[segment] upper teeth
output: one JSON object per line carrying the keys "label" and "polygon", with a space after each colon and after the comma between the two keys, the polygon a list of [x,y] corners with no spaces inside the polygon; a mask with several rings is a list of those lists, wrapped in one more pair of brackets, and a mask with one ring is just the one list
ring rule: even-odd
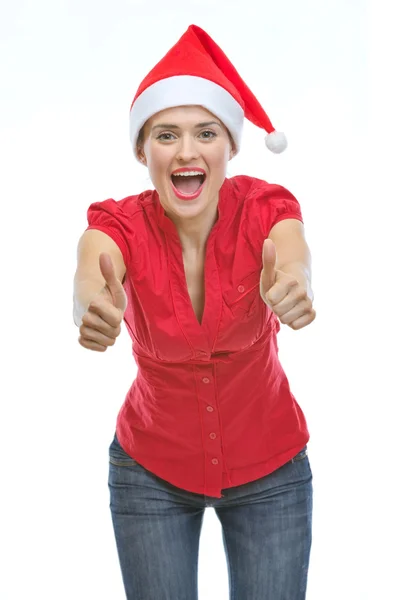
{"label": "upper teeth", "polygon": [[204,173],[196,171],[188,171],[186,172],[182,172],[174,173],[175,176],[191,176],[204,175]]}

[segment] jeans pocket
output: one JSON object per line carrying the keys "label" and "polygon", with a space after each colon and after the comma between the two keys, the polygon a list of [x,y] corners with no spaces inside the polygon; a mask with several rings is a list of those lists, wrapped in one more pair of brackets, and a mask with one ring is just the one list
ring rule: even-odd
{"label": "jeans pocket", "polygon": [[109,447],[109,462],[114,465],[118,466],[127,467],[133,466],[138,464],[135,459],[134,459],[127,454],[118,441],[116,432],[113,439]]}
{"label": "jeans pocket", "polygon": [[291,460],[292,463],[297,462],[303,460],[308,456],[307,444],[298,454],[294,456]]}

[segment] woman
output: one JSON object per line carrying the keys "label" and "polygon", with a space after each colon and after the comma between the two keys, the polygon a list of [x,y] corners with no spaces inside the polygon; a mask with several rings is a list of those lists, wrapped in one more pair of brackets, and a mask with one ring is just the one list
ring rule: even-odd
{"label": "woman", "polygon": [[123,318],[132,340],[138,372],[119,413],[114,438],[110,446],[110,506],[124,585],[128,600],[192,600],[197,598],[197,570],[200,533],[205,507],[214,507],[221,523],[229,573],[231,600],[300,600],[305,598],[311,541],[312,501],[312,475],[307,454],[309,435],[304,415],[293,396],[278,357],[276,335],[282,322],[297,331],[315,320],[310,277],[310,253],[305,239],[300,207],[293,195],[281,186],[243,175],[226,179],[227,164],[239,150],[244,115],[268,133],[267,146],[277,153],[285,148],[285,137],[275,131],[265,112],[220,48],[201,28],[192,25],[142,82],[131,106],[131,141],[136,158],[148,168],[155,189],[116,202],[112,199],[90,205],[88,213],[89,226],[79,243],[74,300],[75,323],[80,327],[80,345],[94,351],[104,351],[116,342]]}

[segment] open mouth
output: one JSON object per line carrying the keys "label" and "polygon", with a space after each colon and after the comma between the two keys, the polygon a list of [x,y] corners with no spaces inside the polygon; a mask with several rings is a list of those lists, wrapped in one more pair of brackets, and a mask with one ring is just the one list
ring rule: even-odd
{"label": "open mouth", "polygon": [[175,194],[180,198],[186,199],[193,199],[199,195],[200,193],[206,178],[206,176],[202,174],[203,175],[171,175],[171,179]]}

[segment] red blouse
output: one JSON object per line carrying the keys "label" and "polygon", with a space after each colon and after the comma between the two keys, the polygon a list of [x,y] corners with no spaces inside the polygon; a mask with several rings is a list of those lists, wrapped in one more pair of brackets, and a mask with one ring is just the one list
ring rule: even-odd
{"label": "red blouse", "polygon": [[276,335],[280,328],[279,320],[260,298],[259,281],[262,265],[262,245],[274,224],[286,218],[302,219],[299,203],[293,195],[283,187],[248,176],[237,176],[225,180],[220,192],[217,221],[208,238],[205,261],[205,305],[201,326],[197,320],[187,290],[180,240],[174,224],[165,214],[156,191],[149,191],[117,201],[111,199],[91,204],[88,210],[88,229],[98,229],[109,235],[120,247],[127,270],[124,286],[129,302],[123,319],[133,342],[133,353],[139,371],[118,414],[116,428],[118,440],[128,455],[157,476],[182,489],[220,499],[222,489],[247,483],[267,475],[294,457],[308,443],[309,435],[304,415],[290,390],[288,380],[279,361]]}

